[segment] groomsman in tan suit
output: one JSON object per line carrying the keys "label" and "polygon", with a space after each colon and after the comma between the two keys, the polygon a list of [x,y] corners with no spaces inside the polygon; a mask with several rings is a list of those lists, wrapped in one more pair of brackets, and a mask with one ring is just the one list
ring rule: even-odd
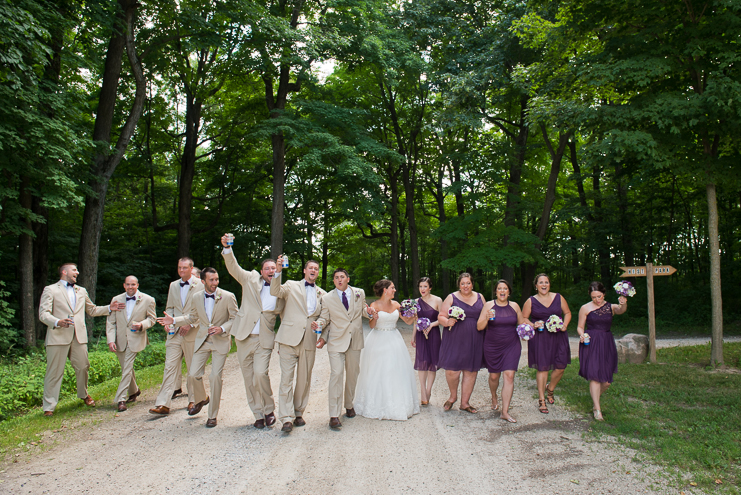
{"label": "groomsman in tan suit", "polygon": [[316,321],[323,329],[316,348],[322,348],[326,342],[330,362],[329,405],[330,427],[336,429],[342,426],[339,419],[343,402],[343,378],[345,379],[344,390],[344,406],[346,410],[346,417],[351,418],[356,415],[353,405],[356,385],[359,372],[360,356],[364,343],[362,317],[370,318],[363,290],[349,286],[350,278],[346,270],[339,268],[333,272],[333,280],[336,288],[322,298],[321,317]]}
{"label": "groomsman in tan suit", "polygon": [[109,350],[116,353],[122,370],[122,377],[114,399],[119,412],[127,411],[126,403],[134,402],[140,393],[135,377],[133,366],[137,353],[142,351],[148,343],[147,330],[156,323],[156,310],[154,298],[138,291],[139,284],[137,279],[134,275],[126,277],[124,285],[125,292],[115,297],[113,301],[124,306],[123,310],[110,314],[106,323],[106,331]]}
{"label": "groomsman in tan suit", "polygon": [[306,263],[303,271],[304,279],[300,281],[289,281],[281,285],[282,263],[282,255],[277,259],[277,269],[271,282],[270,294],[285,301],[285,307],[281,316],[281,324],[276,336],[279,351],[281,374],[279,393],[279,413],[283,432],[290,433],[294,425],[300,427],[306,424],[303,415],[308,403],[313,366],[315,361],[317,338],[315,331],[318,327],[316,321],[321,312],[323,298],[327,293],[316,284],[319,271],[319,263],[311,259]]}
{"label": "groomsman in tan suit", "polygon": [[44,383],[43,409],[45,416],[51,416],[58,403],[66,361],[68,356],[75,372],[78,398],[82,399],[87,406],[94,407],[96,402],[87,393],[89,363],[87,344],[88,340],[85,321],[85,313],[91,316],[104,316],[119,309],[118,304],[112,302],[110,306],[97,306],[91,301],[85,288],[75,285],[79,273],[75,264],[67,263],[59,267],[60,281],[45,288],[40,298],[39,313],[39,320],[47,326],[46,341],[47,368]]}
{"label": "groomsman in tan suit", "polygon": [[[208,412],[207,427],[216,427],[222,389],[222,374],[224,365],[231,347],[230,330],[238,310],[237,301],[233,293],[219,288],[219,275],[213,267],[206,267],[201,272],[204,288],[194,294],[190,314],[172,318],[168,316],[162,319],[164,324],[182,325],[184,323],[194,325],[193,331],[196,335],[194,345],[194,352],[189,370],[189,377],[195,379],[201,386],[196,388],[196,405],[187,412],[191,416],[200,412],[202,406],[208,404]],[[210,397],[206,396],[202,381],[209,356],[212,360],[212,369],[209,377],[210,387]]]}
{"label": "groomsman in tan suit", "polygon": [[[169,414],[172,400],[180,390],[182,379],[182,361],[184,357],[188,370],[191,370],[191,360],[193,355],[196,332],[190,324],[177,324],[173,326],[167,326],[166,358],[162,384],[160,392],[155,401],[155,407],[148,411],[153,414]],[[170,284],[166,306],[165,314],[173,318],[190,314],[192,307],[192,298],[194,294],[203,288],[201,281],[192,275],[193,260],[184,256],[178,262],[178,274],[182,277]],[[188,410],[196,406],[195,399],[196,394],[205,395],[203,384],[188,376],[187,381],[189,403]],[[163,318],[157,318],[158,323],[163,324]]]}
{"label": "groomsman in tan suit", "polygon": [[256,420],[253,426],[260,429],[275,424],[275,405],[268,373],[270,360],[274,346],[275,336],[274,328],[277,315],[282,311],[285,302],[270,294],[270,282],[276,269],[275,260],[267,259],[262,262],[261,272],[241,269],[225,236],[220,239],[224,248],[223,255],[229,274],[242,285],[242,297],[241,306],[232,328],[237,347],[237,354],[243,376],[248,403]]}

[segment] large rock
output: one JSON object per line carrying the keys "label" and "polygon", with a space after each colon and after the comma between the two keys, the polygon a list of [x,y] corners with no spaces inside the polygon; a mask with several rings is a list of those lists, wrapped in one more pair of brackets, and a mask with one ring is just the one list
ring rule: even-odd
{"label": "large rock", "polygon": [[616,341],[617,350],[619,363],[628,363],[639,364],[644,362],[647,358],[649,347],[649,341],[647,336],[638,334],[626,334],[624,337]]}

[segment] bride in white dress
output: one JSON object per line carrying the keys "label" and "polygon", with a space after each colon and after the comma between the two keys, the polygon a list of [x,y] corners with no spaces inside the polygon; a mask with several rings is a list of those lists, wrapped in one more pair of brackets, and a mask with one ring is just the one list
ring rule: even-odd
{"label": "bride in white dress", "polygon": [[[390,280],[381,280],[374,285],[374,292],[381,298],[370,305],[376,310],[375,318],[370,321],[371,330],[366,339],[360,360],[360,370],[355,394],[354,407],[358,415],[374,419],[405,420],[420,411],[416,380],[412,363],[404,340],[396,327],[396,323],[399,318],[399,303],[393,300],[396,289]],[[416,323],[416,317],[402,318],[408,324]]]}

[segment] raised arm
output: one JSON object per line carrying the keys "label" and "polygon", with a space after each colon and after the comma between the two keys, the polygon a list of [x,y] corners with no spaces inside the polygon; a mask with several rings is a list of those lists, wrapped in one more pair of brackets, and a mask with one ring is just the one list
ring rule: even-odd
{"label": "raised arm", "polygon": [[88,294],[86,290],[81,288],[80,292],[83,292],[85,304],[85,310],[88,315],[92,317],[101,316],[107,316],[113,310],[112,306],[107,305],[105,306],[96,306],[90,299]]}
{"label": "raised arm", "polygon": [[485,303],[477,321],[477,330],[482,331],[487,327],[489,318],[489,312],[493,306],[496,301],[490,301]]}
{"label": "raised arm", "polygon": [[617,305],[611,305],[612,310],[614,315],[615,314],[622,314],[626,312],[627,310],[627,298],[624,296],[620,296],[619,299],[619,304]]}
{"label": "raised arm", "polygon": [[270,285],[270,294],[278,298],[284,299],[289,295],[289,290],[286,284],[281,285],[282,268],[281,263],[282,255],[278,260],[276,272],[271,280]]}

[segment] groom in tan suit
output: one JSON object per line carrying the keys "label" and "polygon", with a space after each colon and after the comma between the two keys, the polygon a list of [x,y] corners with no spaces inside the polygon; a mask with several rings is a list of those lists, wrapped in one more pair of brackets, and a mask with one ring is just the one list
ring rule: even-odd
{"label": "groom in tan suit", "polygon": [[59,267],[60,281],[45,288],[40,298],[39,313],[39,320],[47,325],[46,344],[47,367],[44,383],[43,408],[45,416],[51,416],[58,403],[66,361],[68,356],[75,372],[78,397],[91,407],[96,406],[94,401],[87,393],[89,363],[87,345],[88,339],[85,321],[85,313],[91,316],[104,316],[119,309],[118,304],[112,302],[110,306],[97,306],[91,301],[85,288],[75,285],[79,273],[75,264],[67,263]]}
{"label": "groom in tan suit", "polygon": [[[208,404],[208,412],[207,427],[216,427],[222,388],[222,374],[224,365],[231,347],[230,331],[238,309],[236,297],[231,292],[218,288],[219,278],[217,271],[211,267],[207,267],[200,271],[204,288],[194,294],[190,314],[174,318],[166,317],[162,319],[164,324],[182,325],[184,323],[198,326],[191,331],[195,333],[194,352],[189,370],[189,378],[193,378],[201,386],[196,388],[196,406],[187,413],[192,416],[200,412],[202,405]],[[212,360],[212,368],[209,378],[211,397],[206,396],[202,380],[209,356]]]}
{"label": "groom in tan suit", "polygon": [[114,399],[119,412],[127,411],[126,403],[133,402],[141,394],[136,381],[133,366],[137,353],[142,351],[148,343],[147,330],[156,323],[156,313],[155,300],[150,296],[138,291],[139,284],[137,279],[134,275],[126,277],[124,285],[125,292],[115,297],[113,301],[123,305],[124,309],[110,314],[106,323],[106,331],[109,350],[116,353],[122,370],[122,377]]}
{"label": "groom in tan suit", "polygon": [[[279,348],[281,375],[279,394],[279,413],[283,432],[290,433],[294,426],[304,426],[303,413],[308,403],[312,372],[316,353],[317,337],[315,331],[317,327],[316,321],[321,312],[322,299],[327,293],[315,283],[320,269],[317,261],[309,260],[303,269],[304,279],[300,281],[288,281],[281,286],[282,256],[277,259],[277,269],[271,282],[270,293],[285,302],[285,307],[281,316],[281,324],[276,337]],[[294,371],[295,373],[295,390],[294,387]]]}
{"label": "groom in tan suit", "polygon": [[[196,332],[189,323],[180,325],[167,326],[166,354],[162,385],[155,402],[155,407],[148,411],[153,414],[169,414],[172,400],[180,387],[181,379],[182,360],[185,359],[188,370],[191,368]],[[187,257],[179,259],[177,268],[180,278],[170,284],[166,306],[165,314],[173,318],[190,314],[192,307],[192,298],[194,294],[203,288],[201,280],[192,275],[193,260]],[[187,382],[189,403],[187,407],[189,411],[196,406],[195,395],[204,396],[205,392],[202,382],[198,382],[189,376]],[[156,320],[162,325],[163,317]]]}
{"label": "groom in tan suit", "polygon": [[330,362],[329,405],[330,427],[336,429],[342,426],[339,418],[343,402],[343,375],[346,375],[344,387],[344,404],[347,418],[355,417],[353,403],[359,370],[360,356],[364,343],[362,317],[370,318],[363,290],[349,286],[350,278],[346,270],[339,268],[333,272],[333,280],[336,288],[322,298],[321,317],[316,321],[324,328],[316,348],[322,348],[326,342]]}
{"label": "groom in tan suit", "polygon": [[275,423],[275,405],[268,373],[270,360],[274,346],[275,336],[274,328],[277,315],[282,311],[285,302],[270,294],[270,282],[276,269],[275,261],[270,259],[263,260],[260,272],[243,270],[239,265],[225,235],[221,240],[224,249],[222,253],[229,274],[242,285],[242,303],[232,329],[237,347],[237,356],[243,376],[248,403],[255,418],[254,428],[262,429]]}

